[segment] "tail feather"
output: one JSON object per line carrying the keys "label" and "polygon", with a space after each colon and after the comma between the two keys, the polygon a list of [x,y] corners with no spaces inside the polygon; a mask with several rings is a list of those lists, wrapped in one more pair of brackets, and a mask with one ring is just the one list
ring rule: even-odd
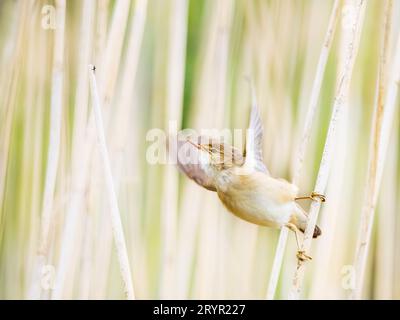
{"label": "tail feather", "polygon": [[[313,237],[314,238],[316,238],[321,235],[321,229],[316,225],[314,230]],[[298,229],[304,233],[306,231],[302,228],[300,228]]]}

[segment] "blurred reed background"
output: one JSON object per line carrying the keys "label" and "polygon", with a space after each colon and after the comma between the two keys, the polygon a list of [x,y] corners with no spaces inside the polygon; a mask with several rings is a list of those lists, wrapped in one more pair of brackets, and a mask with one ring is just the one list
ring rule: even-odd
{"label": "blurred reed background", "polygon": [[[0,298],[125,299],[109,215],[110,207],[90,101],[88,64],[95,64],[106,135],[136,298],[223,298],[264,299],[280,231],[249,224],[227,213],[214,194],[199,187],[177,172],[175,166],[147,163],[146,153],[151,142],[146,140],[147,132],[154,127],[168,131],[169,121],[176,120],[179,128],[246,128],[251,98],[245,75],[253,78],[265,126],[264,159],[273,175],[291,180],[297,148],[303,129],[317,66],[334,1],[306,0],[135,0],[56,0],[0,1]],[[347,298],[362,210],[366,200],[366,186],[382,41],[384,37],[385,1],[368,0],[359,48],[351,80],[349,93],[339,125],[330,177],[326,194],[328,200],[318,216],[323,235],[313,242],[301,298],[310,299]],[[372,232],[362,297],[374,299],[400,299],[400,242],[399,101],[397,97],[390,139]],[[355,1],[341,3],[339,20],[326,68],[316,114],[299,184],[301,195],[313,190],[329,123],[341,61],[342,44],[346,35],[346,19]],[[275,298],[287,299],[296,265],[294,236],[290,233]],[[392,74],[400,28],[400,1],[394,0],[390,11],[391,23],[388,39],[386,74]],[[57,26],[51,26],[53,12]]]}

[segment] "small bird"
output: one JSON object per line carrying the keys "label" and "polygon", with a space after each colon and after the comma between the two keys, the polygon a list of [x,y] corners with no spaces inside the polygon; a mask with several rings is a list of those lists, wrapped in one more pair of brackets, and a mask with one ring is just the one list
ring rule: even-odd
{"label": "small bird", "polygon": [[[297,197],[298,187],[283,179],[272,177],[263,161],[262,149],[263,137],[263,127],[255,96],[254,89],[252,89],[252,103],[249,126],[247,131],[245,149],[243,154],[236,148],[219,140],[201,136],[195,139],[189,137],[182,141],[178,141],[178,148],[188,148],[191,154],[198,161],[184,161],[178,156],[178,167],[191,179],[208,190],[216,192],[220,200],[228,210],[238,217],[251,223],[263,226],[279,228],[285,226],[294,232],[298,249],[297,258],[303,261],[311,259],[301,248],[299,241],[299,231],[304,232],[307,225],[307,213],[296,202],[297,200],[308,199],[325,201],[325,196],[313,192],[310,196],[302,197]],[[320,228],[316,226],[313,235],[314,239],[321,234]]]}

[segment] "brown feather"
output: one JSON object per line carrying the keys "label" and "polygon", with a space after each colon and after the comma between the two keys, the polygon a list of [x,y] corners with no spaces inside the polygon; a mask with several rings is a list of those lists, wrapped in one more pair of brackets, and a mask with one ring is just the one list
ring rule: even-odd
{"label": "brown feather", "polygon": [[213,181],[213,177],[209,176],[200,166],[200,157],[199,153],[200,151],[186,140],[178,140],[177,145],[177,165],[180,170],[188,177],[194,181],[201,186],[211,191],[217,191]]}

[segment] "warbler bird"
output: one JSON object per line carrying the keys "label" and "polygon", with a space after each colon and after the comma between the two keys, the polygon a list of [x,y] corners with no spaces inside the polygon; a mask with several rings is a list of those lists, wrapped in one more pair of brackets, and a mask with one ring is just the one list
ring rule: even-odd
{"label": "warbler bird", "polygon": [[[191,161],[184,161],[178,156],[178,167],[191,179],[208,190],[216,192],[219,198],[226,208],[239,218],[258,225],[277,228],[287,227],[295,233],[298,250],[297,257],[301,260],[311,259],[300,247],[298,235],[299,231],[304,232],[307,225],[307,213],[295,201],[308,198],[325,202],[325,196],[314,193],[307,197],[297,197],[298,187],[286,180],[272,177],[264,163],[262,154],[263,134],[263,127],[255,96],[253,90],[249,126],[247,131],[245,149],[243,153],[233,146],[217,140],[202,136],[195,138],[191,137],[178,141],[178,149],[186,148],[185,152],[179,154],[187,154],[187,149],[191,155]],[[321,234],[320,228],[316,226],[313,235],[314,239]]]}

